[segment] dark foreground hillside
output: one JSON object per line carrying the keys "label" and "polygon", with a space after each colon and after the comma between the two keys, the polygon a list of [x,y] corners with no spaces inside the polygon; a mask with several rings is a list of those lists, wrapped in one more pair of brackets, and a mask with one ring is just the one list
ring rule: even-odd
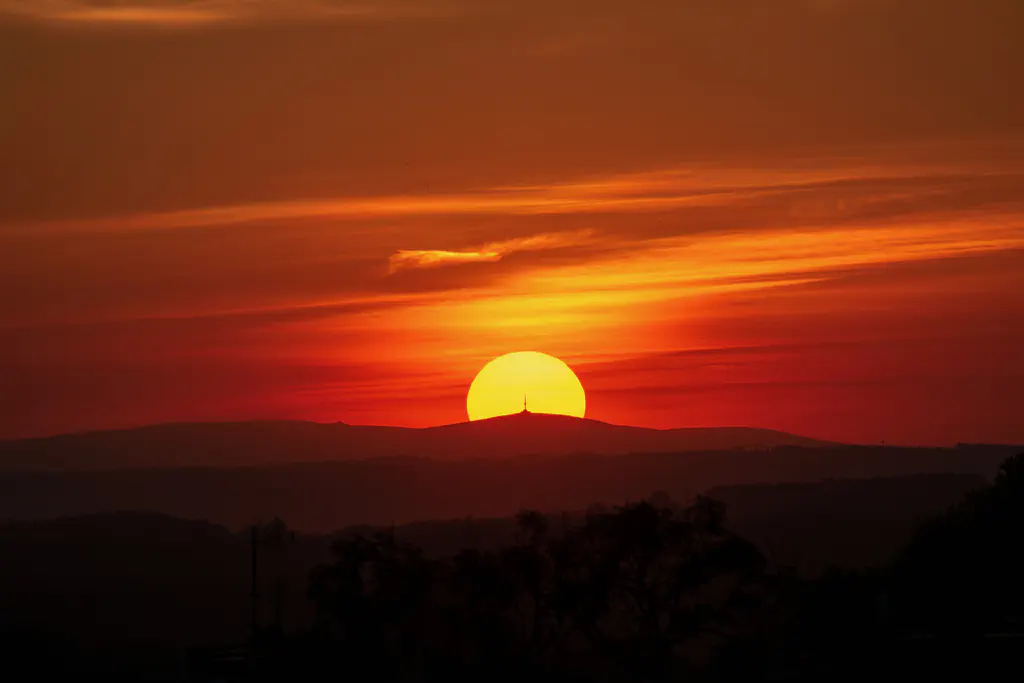
{"label": "dark foreground hillside", "polygon": [[[118,513],[0,525],[0,633],[9,657],[49,659],[55,649],[74,663],[139,676],[144,672],[177,670],[186,654],[246,643],[252,626],[251,571],[251,534],[246,528],[235,531],[208,523],[143,513]],[[749,540],[768,566],[798,566],[805,577],[823,576],[827,566],[884,568],[898,554],[921,519],[936,515],[985,483],[972,475],[921,475],[911,477],[717,488],[710,494],[724,504],[726,528]],[[259,534],[256,617],[263,628],[278,624],[289,634],[310,628],[317,614],[307,592],[310,571],[332,559],[331,544],[339,539],[369,538],[390,528],[352,527],[327,537],[292,533],[275,522]],[[487,554],[522,544],[530,535],[515,518],[462,518],[453,520],[411,523],[393,528],[395,540],[422,548],[431,561],[451,558],[468,549]],[[553,538],[576,532],[587,525],[588,514],[582,511],[552,512],[546,525]],[[659,491],[651,500],[669,506],[670,495]],[[589,516],[614,512],[607,507],[591,506]]]}

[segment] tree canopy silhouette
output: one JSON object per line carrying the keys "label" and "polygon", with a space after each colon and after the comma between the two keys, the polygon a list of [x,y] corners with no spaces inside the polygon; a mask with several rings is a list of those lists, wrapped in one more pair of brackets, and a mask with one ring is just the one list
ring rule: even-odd
{"label": "tree canopy silhouette", "polygon": [[1020,630],[1024,625],[1024,502],[1024,453],[1003,462],[992,485],[976,491],[946,513],[922,524],[904,551],[894,564],[894,581],[902,613],[908,614],[914,627],[942,633]]}
{"label": "tree canopy silhouette", "polygon": [[334,545],[335,562],[313,572],[310,593],[318,608],[318,635],[348,658],[403,681],[470,672],[501,679],[594,677],[600,672],[616,671],[634,680],[664,680],[682,660],[680,646],[694,638],[722,639],[738,632],[742,612],[758,604],[763,594],[764,557],[750,544],[729,532],[724,526],[725,506],[703,497],[687,508],[665,507],[642,501],[606,512],[595,510],[582,524],[554,531],[548,517],[529,510],[518,515],[519,541],[499,551],[465,550],[447,561],[427,559],[420,550],[397,540],[392,533],[344,538]]}

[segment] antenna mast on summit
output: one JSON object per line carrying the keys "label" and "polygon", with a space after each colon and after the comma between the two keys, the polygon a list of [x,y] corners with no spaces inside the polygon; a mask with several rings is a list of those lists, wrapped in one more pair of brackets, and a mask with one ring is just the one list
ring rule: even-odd
{"label": "antenna mast on summit", "polygon": [[527,395],[528,394],[524,393],[524,400],[523,411],[524,413],[528,412],[527,405]]}

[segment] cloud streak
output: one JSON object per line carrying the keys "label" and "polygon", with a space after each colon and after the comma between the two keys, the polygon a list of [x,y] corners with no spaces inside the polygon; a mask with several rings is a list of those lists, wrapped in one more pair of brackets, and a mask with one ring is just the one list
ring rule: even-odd
{"label": "cloud streak", "polygon": [[172,28],[209,25],[233,21],[247,21],[300,19],[321,20],[381,20],[443,14],[444,7],[429,8],[392,2],[349,2],[341,0],[142,0],[120,3],[85,0],[0,0],[0,16],[5,14],[39,21],[98,26],[147,26]]}
{"label": "cloud streak", "polygon": [[594,236],[592,231],[584,230],[567,233],[553,233],[541,234],[490,243],[462,250],[399,250],[389,258],[389,274],[409,269],[431,268],[449,265],[498,261],[510,254],[518,252],[540,251],[579,246],[593,242]]}
{"label": "cloud streak", "polygon": [[32,222],[5,226],[6,232],[95,233],[239,226],[247,224],[297,220],[400,218],[440,216],[554,216],[597,214],[650,214],[688,208],[728,207],[750,203],[795,202],[787,217],[792,223],[806,217],[819,218],[824,213],[834,216],[887,203],[908,206],[916,201],[923,209],[938,196],[956,190],[994,187],[1003,203],[1018,196],[1024,177],[1020,172],[995,170],[979,165],[912,165],[887,167],[858,164],[818,168],[731,168],[711,166],[691,166],[552,183],[548,185],[500,187],[460,193],[302,199],[216,206],[98,218]]}

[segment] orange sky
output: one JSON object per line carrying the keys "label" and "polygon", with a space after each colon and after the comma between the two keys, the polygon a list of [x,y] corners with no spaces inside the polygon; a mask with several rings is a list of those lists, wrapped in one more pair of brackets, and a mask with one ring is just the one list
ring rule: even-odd
{"label": "orange sky", "polygon": [[541,350],[574,367],[588,392],[589,417],[655,427],[746,424],[858,442],[1024,441],[1024,93],[1015,85],[1024,66],[1024,5],[1016,0],[717,0],[468,2],[210,0],[180,1],[0,0],[0,150],[0,438],[190,419],[296,418],[420,426],[463,420],[468,383],[488,359],[512,350]]}

